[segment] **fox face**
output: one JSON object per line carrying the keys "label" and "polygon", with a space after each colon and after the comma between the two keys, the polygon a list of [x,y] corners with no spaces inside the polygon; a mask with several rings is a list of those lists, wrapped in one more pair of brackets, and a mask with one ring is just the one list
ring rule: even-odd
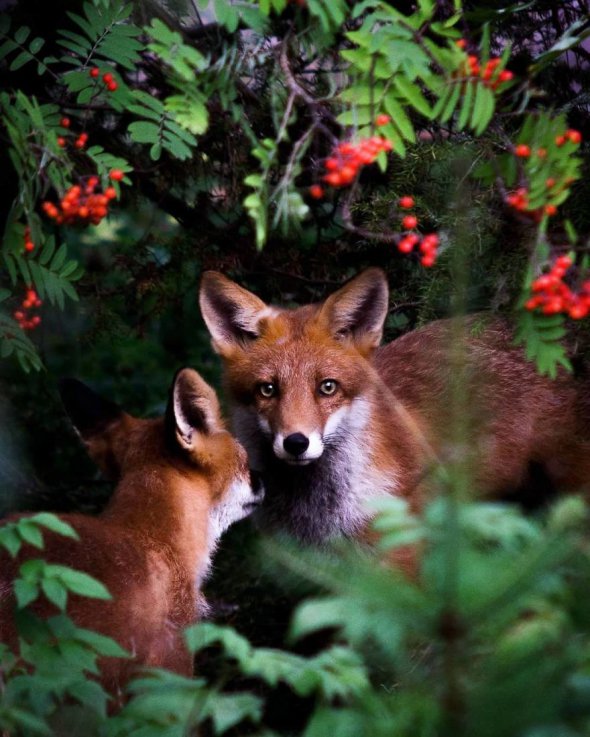
{"label": "fox face", "polygon": [[237,432],[255,456],[260,449],[260,437],[276,459],[292,466],[305,466],[319,460],[327,448],[352,429],[360,432],[367,418],[363,399],[373,371],[368,359],[379,343],[387,307],[387,292],[378,273],[368,271],[349,288],[335,294],[323,304],[306,306],[295,310],[283,310],[267,306],[261,300],[219,274],[205,274],[201,296],[201,309],[213,337],[213,345],[224,361],[226,383],[237,406],[234,416]]}
{"label": "fox face", "polygon": [[203,277],[200,299],[201,311],[213,339],[212,344],[224,363],[224,378],[233,406],[234,430],[248,452],[251,466],[261,471],[267,496],[257,515],[263,527],[287,529],[301,539],[318,541],[342,532],[355,532],[365,521],[364,501],[374,494],[394,492],[398,480],[394,468],[381,468],[383,458],[387,466],[387,452],[371,439],[377,406],[386,403],[381,395],[386,389],[371,364],[372,354],[380,343],[388,302],[387,284],[381,271],[374,269],[364,272],[321,303],[290,309],[274,308],[220,274],[208,271]]}

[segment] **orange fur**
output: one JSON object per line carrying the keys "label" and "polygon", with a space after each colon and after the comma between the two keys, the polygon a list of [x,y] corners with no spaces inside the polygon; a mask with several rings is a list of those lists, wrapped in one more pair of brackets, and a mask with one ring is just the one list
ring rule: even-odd
{"label": "orange fur", "polygon": [[[336,534],[361,535],[368,517],[365,502],[372,497],[392,493],[406,498],[415,511],[422,507],[428,473],[438,461],[460,464],[471,480],[471,489],[479,495],[497,498],[539,493],[535,483],[537,474],[556,488],[575,491],[588,486],[590,475],[590,399],[586,386],[562,372],[555,381],[538,375],[501,320],[440,320],[379,348],[388,307],[387,283],[381,270],[368,269],[322,302],[289,310],[269,306],[219,273],[204,273],[199,302],[215,348],[223,360],[225,382],[233,405],[234,429],[249,451],[252,465],[262,471],[268,493],[258,516],[264,526],[286,529],[304,540],[322,540]],[[322,394],[322,382],[333,379],[338,389],[329,395]],[[456,418],[461,418],[462,432],[458,434]]]}
{"label": "orange fur", "polygon": [[[23,560],[41,558],[86,572],[105,584],[113,599],[103,602],[70,594],[67,611],[77,625],[110,636],[133,655],[132,660],[104,659],[100,666],[103,683],[111,692],[117,692],[139,666],[164,667],[186,675],[192,675],[192,660],[183,640],[183,628],[197,620],[204,603],[199,589],[218,535],[233,521],[246,515],[258,500],[252,489],[245,451],[224,428],[215,394],[196,372],[184,368],[175,379],[166,418],[147,420],[133,418],[100,398],[78,382],[69,383],[65,399],[91,456],[104,471],[119,479],[109,504],[101,515],[65,514],[58,515],[78,532],[79,542],[44,530],[44,551],[25,546],[14,561],[5,551],[0,551],[0,589],[5,595],[0,600],[0,641],[15,644],[16,636],[13,620],[14,598],[8,592]],[[43,599],[32,605],[35,613],[45,618],[58,610]],[[86,420],[83,404],[93,407]],[[6,521],[24,517],[17,514]]]}

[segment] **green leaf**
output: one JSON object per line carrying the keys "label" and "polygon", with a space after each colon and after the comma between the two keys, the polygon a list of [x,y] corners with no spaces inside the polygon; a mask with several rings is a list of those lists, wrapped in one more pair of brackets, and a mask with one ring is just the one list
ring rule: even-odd
{"label": "green leaf", "polygon": [[59,580],[68,590],[81,596],[106,600],[111,599],[111,596],[106,587],[99,581],[86,573],[69,568],[65,566],[55,565],[47,565],[49,575],[57,577]]}
{"label": "green leaf", "polygon": [[429,104],[422,94],[419,88],[405,77],[401,75],[395,75],[393,82],[394,86],[403,97],[419,112],[429,119],[432,117],[432,111]]}
{"label": "green leaf", "polygon": [[14,581],[14,591],[18,608],[22,609],[37,599],[39,592],[37,584],[33,582],[27,581],[19,578]]}
{"label": "green leaf", "polygon": [[160,126],[146,121],[138,121],[130,124],[128,130],[133,140],[139,143],[157,143],[160,139],[161,133]]}
{"label": "green leaf", "polygon": [[75,529],[52,513],[42,512],[34,515],[29,518],[29,521],[33,522],[63,536],[75,539],[80,539]]}
{"label": "green leaf", "polygon": [[57,579],[46,578],[41,581],[41,587],[48,600],[57,606],[60,610],[64,611],[67,603],[67,590]]}
{"label": "green leaf", "polygon": [[0,529],[0,546],[7,550],[12,557],[15,557],[19,551],[22,545],[22,541],[20,536],[17,532],[15,525],[6,525]]}
{"label": "green leaf", "polygon": [[35,524],[29,519],[22,519],[17,524],[17,529],[19,534],[24,541],[40,549],[43,548],[43,535]]}

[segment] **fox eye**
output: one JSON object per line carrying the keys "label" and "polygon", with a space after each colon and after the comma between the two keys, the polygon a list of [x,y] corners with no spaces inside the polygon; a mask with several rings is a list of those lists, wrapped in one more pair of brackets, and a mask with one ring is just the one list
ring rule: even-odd
{"label": "fox eye", "polygon": [[260,395],[265,398],[270,398],[276,395],[277,391],[276,385],[271,382],[264,382],[257,385],[257,390]]}
{"label": "fox eye", "polygon": [[329,396],[333,395],[336,391],[338,387],[338,383],[333,379],[325,379],[320,383],[319,387],[319,391],[322,395]]}

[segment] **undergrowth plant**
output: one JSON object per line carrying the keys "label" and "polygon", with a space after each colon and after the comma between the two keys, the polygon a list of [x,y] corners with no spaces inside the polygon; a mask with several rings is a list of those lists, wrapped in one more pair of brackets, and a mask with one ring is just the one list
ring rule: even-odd
{"label": "undergrowth plant", "polygon": [[[108,638],[77,628],[65,614],[68,590],[86,596],[106,596],[103,587],[85,575],[34,561],[24,564],[15,585],[16,613],[21,640],[18,654],[2,646],[0,726],[9,735],[52,734],[56,725],[68,735],[78,722],[86,724],[86,733],[118,737],[179,737],[193,733],[199,724],[214,735],[279,734],[268,721],[265,706],[280,685],[300,697],[304,726],[288,733],[314,737],[335,733],[342,735],[431,735],[521,737],[554,734],[583,737],[590,726],[590,586],[590,560],[584,534],[588,520],[584,502],[572,496],[539,520],[527,519],[515,509],[496,504],[462,502],[455,496],[452,473],[445,478],[450,493],[429,504],[422,519],[413,517],[402,500],[380,500],[374,525],[379,537],[377,554],[345,546],[331,554],[297,550],[273,541],[264,543],[264,554],[277,569],[313,582],[318,592],[296,607],[290,629],[291,644],[315,634],[330,632],[331,642],[307,657],[276,648],[254,647],[232,628],[205,622],[189,627],[185,636],[192,653],[214,649],[221,664],[217,678],[187,678],[162,670],[146,670],[129,683],[127,704],[116,714],[107,714],[108,695],[93,679],[98,656],[125,657],[126,653]],[[42,546],[42,526],[70,536],[73,532],[56,517],[43,514],[1,528],[0,544],[15,553],[23,541]],[[410,544],[421,546],[421,561],[412,580],[378,559]],[[40,594],[50,598],[64,613],[43,622],[35,619],[26,608]]]}

